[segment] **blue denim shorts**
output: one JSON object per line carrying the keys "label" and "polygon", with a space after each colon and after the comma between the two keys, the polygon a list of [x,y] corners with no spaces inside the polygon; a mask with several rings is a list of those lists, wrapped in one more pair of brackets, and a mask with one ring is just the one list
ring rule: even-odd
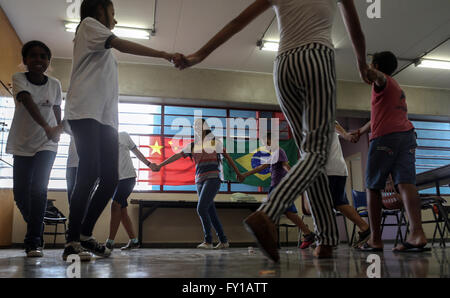
{"label": "blue denim shorts", "polygon": [[395,185],[402,184],[416,184],[415,155],[415,151],[417,146],[415,130],[413,129],[409,131],[393,133],[373,139],[370,143],[366,172],[366,187],[369,189],[380,190],[385,188],[388,176],[391,174]]}
{"label": "blue denim shorts", "polygon": [[[292,204],[292,205],[288,207],[285,211],[285,213],[287,212],[298,213],[298,211],[295,205],[295,203]],[[268,195],[270,196],[270,194],[276,186],[271,186],[269,189]]]}

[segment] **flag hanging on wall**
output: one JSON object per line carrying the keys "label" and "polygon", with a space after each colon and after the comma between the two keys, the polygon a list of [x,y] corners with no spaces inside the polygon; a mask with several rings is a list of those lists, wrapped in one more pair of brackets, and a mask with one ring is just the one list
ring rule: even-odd
{"label": "flag hanging on wall", "polygon": [[[245,140],[245,153],[228,153],[233,160],[241,173],[247,172],[261,165],[263,160],[267,160],[271,153],[263,146],[259,147],[251,152],[249,152],[249,142]],[[266,169],[254,175],[250,176],[245,179],[244,184],[255,186],[267,187],[270,186],[271,180],[269,168]],[[292,166],[298,162],[298,150],[294,140],[291,139],[286,141],[279,141],[279,146],[286,152],[290,165]],[[223,168],[224,174],[224,179],[233,182],[237,182],[235,173],[232,167],[224,160]],[[238,148],[238,142],[234,142],[234,149]]]}

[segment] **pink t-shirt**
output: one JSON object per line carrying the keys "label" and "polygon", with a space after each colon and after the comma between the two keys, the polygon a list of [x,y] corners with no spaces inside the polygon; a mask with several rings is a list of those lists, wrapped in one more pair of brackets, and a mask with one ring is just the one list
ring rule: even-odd
{"label": "pink t-shirt", "polygon": [[376,92],[375,85],[372,87],[371,112],[371,140],[391,133],[408,131],[414,128],[413,124],[408,120],[406,98],[405,94],[396,81],[391,77],[386,75],[386,85],[381,92]]}

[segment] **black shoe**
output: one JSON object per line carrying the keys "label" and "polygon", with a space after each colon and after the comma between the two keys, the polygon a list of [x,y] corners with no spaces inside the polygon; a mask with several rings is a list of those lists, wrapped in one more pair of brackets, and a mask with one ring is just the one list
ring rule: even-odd
{"label": "black shoe", "polygon": [[130,240],[129,241],[126,246],[122,247],[121,250],[128,250],[135,249],[140,247],[139,242],[134,242]]}
{"label": "black shoe", "polygon": [[82,247],[89,251],[98,256],[105,257],[109,257],[111,253],[111,250],[104,245],[100,244],[96,241],[94,237],[92,237],[87,240],[83,241],[80,241]]}
{"label": "black shoe", "polygon": [[80,257],[80,261],[90,261],[91,257],[91,255],[87,250],[83,248],[79,242],[69,242],[67,245],[66,243],[63,253],[62,257],[64,261],[67,261],[67,257],[71,255],[77,255]]}
{"label": "black shoe", "polygon": [[355,248],[359,247],[364,244],[369,240],[371,233],[370,228],[365,231],[361,232],[358,232],[359,236],[358,238],[353,245],[354,249]]}

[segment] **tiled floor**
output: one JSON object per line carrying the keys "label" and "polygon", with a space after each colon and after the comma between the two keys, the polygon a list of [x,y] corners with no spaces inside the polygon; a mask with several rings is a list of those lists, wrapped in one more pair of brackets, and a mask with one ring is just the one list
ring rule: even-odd
{"label": "tiled floor", "polygon": [[[326,278],[367,277],[367,269],[370,264],[366,260],[369,254],[355,251],[342,244],[335,252],[335,259],[319,260],[313,258],[311,249],[302,251],[293,247],[280,249],[280,264],[274,264],[266,259],[256,248],[253,254],[246,248],[232,248],[220,251],[191,249],[142,249],[125,252],[116,249],[109,259],[96,258],[87,263],[81,263],[81,277],[120,278],[146,278],[150,277],[179,278],[262,278],[267,277],[274,278],[278,277],[285,278]],[[440,248],[436,247],[430,252],[425,253],[395,254],[391,252],[392,245],[387,245],[384,252],[379,254],[381,261],[381,277],[419,277],[450,278],[450,248]],[[52,277],[61,278],[66,277],[66,272],[69,265],[61,259],[62,249],[47,249],[43,258],[32,259],[25,257],[23,250],[13,249],[0,249],[0,277],[4,278],[13,277],[25,277],[29,278],[40,277]]]}

